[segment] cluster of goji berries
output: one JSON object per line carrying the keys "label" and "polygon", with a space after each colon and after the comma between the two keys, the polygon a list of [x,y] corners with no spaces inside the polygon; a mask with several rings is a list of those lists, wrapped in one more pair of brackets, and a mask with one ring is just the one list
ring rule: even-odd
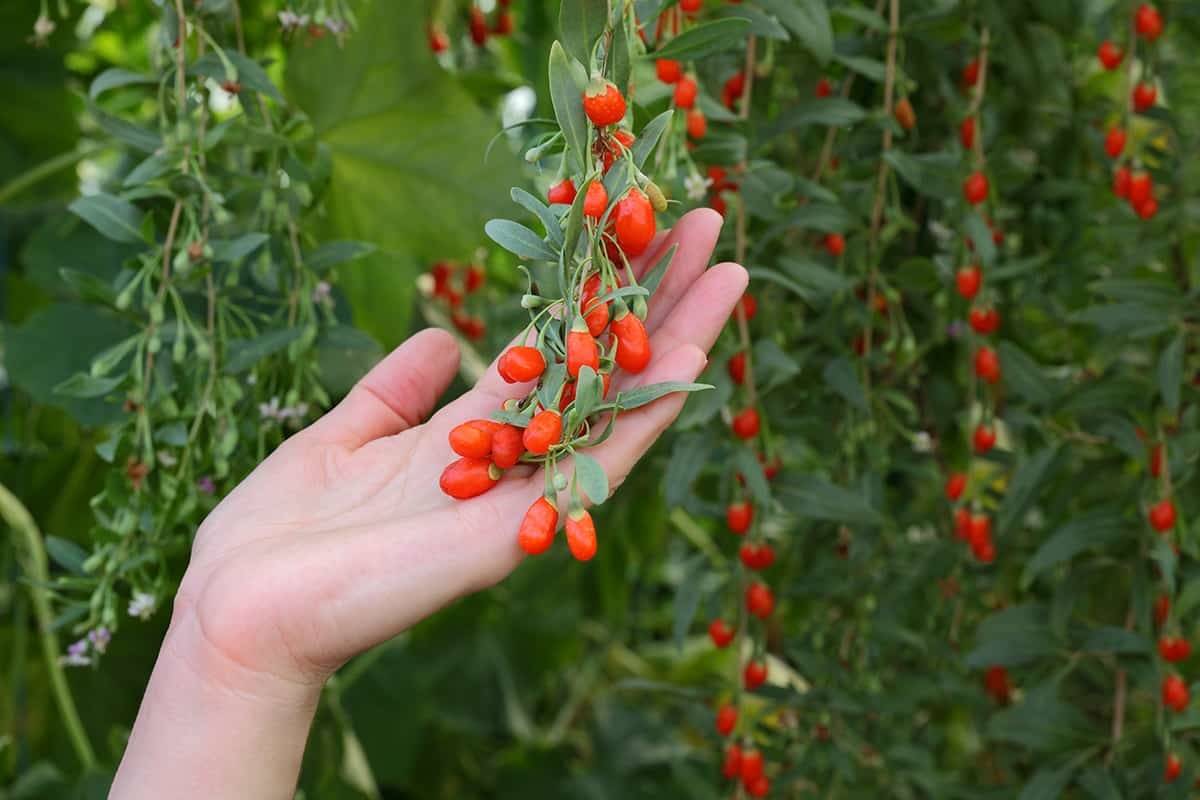
{"label": "cluster of goji berries", "polygon": [[[1130,60],[1128,74],[1131,85],[1127,87],[1128,98],[1121,111],[1120,119],[1109,127],[1105,136],[1104,147],[1106,154],[1116,162],[1112,186],[1113,194],[1127,202],[1132,211],[1140,218],[1148,220],[1156,216],[1159,206],[1152,176],[1143,168],[1139,154],[1128,147],[1129,133],[1132,115],[1145,113],[1155,107],[1158,101],[1157,83],[1153,71],[1156,59],[1148,56],[1137,62],[1138,39],[1142,40],[1148,52],[1164,32],[1164,22],[1158,9],[1150,3],[1140,3],[1134,12],[1133,23],[1134,40],[1129,43],[1129,53],[1109,39],[1100,44],[1097,55],[1103,69],[1110,71],[1117,70],[1128,56]],[[1140,75],[1134,84],[1135,72],[1140,66]]]}
{"label": "cluster of goji berries", "polygon": [[431,281],[429,291],[430,297],[434,302],[443,306],[449,314],[452,323],[460,333],[472,340],[480,340],[486,333],[486,324],[480,316],[470,313],[465,304],[468,298],[478,292],[483,286],[486,280],[486,273],[481,265],[474,263],[466,265],[451,260],[442,260],[433,264],[428,274]]}
{"label": "cluster of goji berries", "polygon": [[[493,489],[505,471],[522,464],[543,466],[546,488],[521,520],[516,540],[523,551],[534,556],[551,547],[560,521],[559,495],[570,498],[565,521],[567,545],[576,559],[589,561],[597,551],[596,529],[584,502],[601,503],[607,498],[608,484],[600,464],[581,451],[608,438],[620,412],[647,403],[668,392],[703,388],[696,385],[656,384],[609,396],[615,371],[638,374],[647,368],[653,353],[644,321],[650,287],[639,285],[631,260],[646,253],[657,231],[656,212],[666,206],[660,189],[642,173],[632,149],[637,139],[626,126],[630,105],[619,87],[605,77],[593,58],[591,80],[578,91],[575,109],[556,108],[561,130],[543,141],[563,144],[559,175],[547,191],[547,205],[517,189],[513,197],[540,219],[547,234],[530,256],[528,242],[538,234],[514,222],[494,219],[488,226],[489,236],[516,254],[553,267],[555,292],[551,294],[526,271],[530,286],[522,301],[531,321],[516,342],[501,355],[497,364],[499,375],[516,393],[489,419],[467,421],[450,432],[450,446],[461,457],[444,470],[440,487],[450,496],[464,500]],[[581,110],[587,122],[587,141],[571,147],[563,118]],[[557,44],[551,55],[551,81],[560,84],[574,80],[564,67],[565,55]],[[658,283],[673,254],[673,247],[642,278]],[[569,476],[559,469],[569,463]]]}
{"label": "cluster of goji berries", "polygon": [[[514,15],[510,8],[512,0],[498,0],[489,24],[488,16],[480,6],[472,0],[466,12],[466,29],[473,44],[480,48],[485,46],[489,37],[495,36],[500,37],[511,35],[515,28]],[[451,42],[443,24],[436,19],[430,21],[427,27],[428,42],[430,49],[436,56],[449,51]]]}

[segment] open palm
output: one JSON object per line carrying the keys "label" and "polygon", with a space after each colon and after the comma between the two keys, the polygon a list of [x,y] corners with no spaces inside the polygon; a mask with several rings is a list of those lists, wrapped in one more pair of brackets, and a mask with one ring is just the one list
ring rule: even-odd
{"label": "open palm", "polygon": [[[317,684],[348,658],[393,636],[458,597],[501,581],[522,559],[515,532],[525,510],[543,490],[543,478],[530,467],[514,468],[492,491],[468,501],[453,501],[438,489],[438,474],[455,457],[446,442],[449,429],[468,419],[486,417],[509,397],[524,396],[530,386],[504,384],[493,363],[474,388],[420,424],[457,373],[458,351],[454,339],[440,330],[425,330],[408,340],[371,371],[334,410],[287,441],[214,510],[197,534],[191,563],[176,602],[172,632],[187,626],[233,671],[248,671]],[[706,364],[706,354],[745,288],[746,274],[738,265],[724,264],[705,270],[722,223],[718,214],[705,210],[690,213],[652,246],[639,267],[654,263],[674,243],[680,247],[649,307],[647,323],[655,358],[635,384],[695,380]],[[684,397],[675,394],[622,416],[613,436],[592,452],[616,488],[681,408]],[[619,388],[635,385],[631,375],[622,377]]]}

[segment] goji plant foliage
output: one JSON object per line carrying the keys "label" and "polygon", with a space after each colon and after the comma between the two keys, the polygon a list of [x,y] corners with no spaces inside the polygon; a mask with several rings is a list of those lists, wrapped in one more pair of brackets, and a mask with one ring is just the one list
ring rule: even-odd
{"label": "goji plant foliage", "polygon": [[[1192,2],[935,0],[528,0],[402,4],[366,2],[91,4],[59,0],[0,9],[0,226],[5,274],[3,517],[12,535],[1,540],[0,797],[102,796],[129,729],[197,523],[269,451],[336,400],[384,351],[422,320],[460,335],[466,384],[496,355],[513,400],[452,432],[443,489],[462,498],[485,491],[518,463],[546,468],[546,496],[496,529],[536,555],[498,588],[464,601],[346,667],[325,689],[299,787],[304,797],[1188,797],[1200,775],[1193,645],[1200,602],[1195,495],[1197,195],[1200,11]],[[744,263],[752,282],[697,385],[634,386],[653,359],[640,324],[673,254],[653,252],[652,236],[700,206],[725,217],[714,260]],[[587,449],[621,425],[619,413],[673,391],[695,389],[676,426],[614,496]]]}

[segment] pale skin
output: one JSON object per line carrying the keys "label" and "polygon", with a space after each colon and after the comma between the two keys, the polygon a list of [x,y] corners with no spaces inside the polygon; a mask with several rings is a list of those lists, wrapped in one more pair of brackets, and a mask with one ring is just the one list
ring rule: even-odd
{"label": "pale skin", "polygon": [[[524,396],[531,386],[505,384],[493,363],[474,388],[423,422],[457,373],[458,347],[452,336],[433,328],[414,335],[380,363],[329,413],[287,441],[211,512],[196,534],[191,560],[174,603],[172,617],[110,796],[117,800],[215,798],[292,798],[306,740],[324,682],[348,659],[391,638],[456,599],[501,582],[523,560],[515,531],[526,509],[544,490],[543,474],[527,466],[510,471],[492,491],[468,501],[451,500],[438,489],[439,474],[454,457],[447,443],[447,432],[462,421],[488,416],[505,398]],[[620,377],[617,387],[696,379],[707,363],[706,355],[746,287],[747,275],[739,265],[724,263],[706,270],[722,222],[715,212],[700,209],[683,217],[672,231],[659,237],[636,267],[644,269],[676,242],[680,247],[651,304],[646,322],[655,356],[642,375]],[[590,451],[603,465],[614,490],[679,412],[685,397],[672,395],[621,416],[614,437]],[[601,559],[606,540],[623,532],[599,530]]]}

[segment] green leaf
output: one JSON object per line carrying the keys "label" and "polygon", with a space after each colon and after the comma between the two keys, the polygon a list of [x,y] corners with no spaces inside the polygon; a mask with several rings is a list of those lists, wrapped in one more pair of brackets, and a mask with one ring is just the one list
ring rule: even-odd
{"label": "green leaf", "polygon": [[1158,362],[1157,375],[1159,390],[1165,407],[1169,412],[1174,413],[1178,411],[1180,403],[1184,358],[1184,337],[1180,335],[1175,337],[1172,341],[1163,351]]}
{"label": "green leaf", "polygon": [[1062,767],[1043,766],[1034,774],[1032,778],[1023,788],[1017,800],[1057,800],[1063,796],[1074,775],[1076,768],[1073,763]]}
{"label": "green leaf", "polygon": [[[612,40],[609,48],[610,56],[611,78],[614,84],[625,94],[628,88],[632,69],[633,53],[634,44],[630,40],[628,34],[628,28],[623,21],[614,26]],[[640,47],[641,43],[639,39],[636,44]]]}
{"label": "green leaf", "polygon": [[322,214],[307,215],[304,228],[316,241],[349,240],[372,243],[379,249],[338,272],[338,286],[346,297],[356,326],[389,349],[410,334],[417,276],[432,262],[463,251],[464,243],[479,243],[485,220],[507,213],[509,187],[520,184],[519,156],[500,146],[484,161],[488,141],[499,125],[489,103],[481,103],[429,54],[426,28],[386,3],[362,4],[357,30],[340,46],[331,36],[308,47],[288,47],[286,62],[286,96],[310,119],[320,160],[313,165],[329,176],[321,197]]}
{"label": "green leaf", "polygon": [[884,82],[886,77],[886,65],[882,62],[875,59],[837,54],[832,57],[850,70],[872,81],[879,83]]}
{"label": "green leaf", "polygon": [[1122,794],[1110,774],[1104,767],[1094,766],[1084,771],[1079,777],[1077,783],[1080,788],[1087,792],[1091,800],[1122,800]]}
{"label": "green leaf", "polygon": [[[245,234],[233,240],[215,239],[210,242],[213,253],[212,257],[214,261],[222,263],[235,263],[248,256],[257,250],[269,240],[269,236],[265,233],[254,232]],[[308,258],[312,257],[311,253]]]}
{"label": "green leaf", "polygon": [[590,416],[595,408],[601,401],[602,383],[595,370],[588,366],[582,366],[578,375],[574,405],[579,418],[584,419]]}
{"label": "green leaf", "polygon": [[1057,446],[1051,446],[1039,452],[1020,465],[1002,502],[997,518],[997,532],[1002,536],[1008,533],[1019,523],[1045,486],[1047,476],[1050,472],[1058,452]]}
{"label": "green leaf", "polygon": [[[957,196],[959,189],[959,166],[957,158],[947,153],[935,153],[913,156],[894,148],[884,156],[884,160],[916,191],[934,197],[947,198]],[[989,233],[986,239],[991,242]]]}
{"label": "green leaf", "polygon": [[562,254],[567,261],[575,255],[583,228],[583,207],[585,202],[587,191],[591,184],[590,180],[584,182],[578,189],[576,197],[566,218]]}
{"label": "green leaf", "polygon": [[281,104],[285,102],[283,97],[279,90],[271,80],[265,70],[255,61],[235,50],[226,50],[226,55],[233,64],[237,72],[236,80],[241,83],[243,88],[262,94]]}
{"label": "green leaf", "polygon": [[695,617],[700,604],[702,593],[703,581],[710,569],[704,554],[697,554],[689,560],[682,579],[677,588],[673,605],[672,639],[677,650],[682,651],[685,637]]}
{"label": "green leaf", "polygon": [[824,0],[758,0],[758,4],[777,17],[792,32],[820,66],[824,66],[833,56],[834,42],[832,26],[828,9]]}
{"label": "green leaf", "polygon": [[576,82],[569,63],[567,54],[556,41],[552,46],[549,59],[549,83],[552,103],[558,124],[563,133],[573,172],[582,172],[587,161],[588,123],[582,104],[583,87]]}
{"label": "green leaf", "polygon": [[886,33],[889,29],[888,22],[878,13],[864,7],[847,5],[838,5],[833,12],[838,15],[857,22],[878,33]]}
{"label": "green leaf", "polygon": [[819,263],[810,259],[782,257],[779,262],[793,279],[806,290],[806,294],[826,297],[853,287],[853,281],[847,277],[826,267]]}
{"label": "green leaf", "polygon": [[109,394],[125,380],[124,375],[105,377],[99,377],[84,373],[77,373],[59,384],[54,388],[54,392],[65,397],[86,398],[92,398],[101,397]]}
{"label": "green leaf", "polygon": [[300,327],[291,327],[269,331],[251,339],[236,339],[229,342],[224,367],[225,374],[237,374],[249,369],[268,356],[280,352],[303,335],[304,329]]}
{"label": "green leaf", "polygon": [[766,127],[764,138],[768,139],[793,130],[813,125],[840,127],[850,126],[866,118],[867,114],[866,110],[854,102],[841,98],[810,99],[779,114],[775,122]]}
{"label": "green leaf", "polygon": [[603,32],[608,22],[608,0],[562,0],[559,16],[559,25],[562,38],[562,45],[568,53],[585,66],[591,64],[591,52],[596,41]]}
{"label": "green leaf", "polygon": [[106,193],[98,193],[78,198],[68,206],[71,211],[86,221],[102,234],[115,241],[126,242],[143,242],[141,229],[143,214],[137,207],[125,200]]}
{"label": "green leaf", "polygon": [[1095,305],[1081,310],[1069,316],[1072,322],[1093,325],[1112,335],[1122,335],[1134,338],[1145,338],[1165,332],[1171,327],[1171,319],[1164,314],[1160,308],[1142,303],[1129,302]]}
{"label": "green leaf", "polygon": [[593,457],[582,452],[576,452],[574,456],[574,464],[575,474],[580,490],[595,504],[600,504],[606,501],[609,495],[609,484],[607,476],[602,466]]}
{"label": "green leaf", "polygon": [[118,141],[142,153],[151,154],[159,150],[162,146],[161,137],[154,131],[130,122],[126,119],[109,114],[93,104],[89,104],[89,114],[99,127]]}
{"label": "green leaf", "polygon": [[823,371],[823,377],[826,383],[844,399],[853,406],[861,410],[867,410],[867,402],[865,393],[854,364],[844,357],[839,357],[830,361]]}
{"label": "green leaf", "polygon": [[692,485],[706,465],[713,448],[712,437],[706,432],[695,432],[681,436],[675,441],[663,480],[665,497],[668,507],[675,507],[683,504],[688,496]]}
{"label": "green leaf", "polygon": [[749,24],[746,35],[781,41],[787,41],[791,38],[787,30],[776,18],[753,6],[745,4],[729,4],[717,10],[715,18],[734,18],[746,20]]}
{"label": "green leaf", "polygon": [[884,520],[881,514],[873,508],[862,494],[833,484],[818,476],[796,476],[776,490],[791,512],[802,518],[834,521],[853,524],[872,525],[882,524]]}
{"label": "green leaf", "polygon": [[65,268],[59,271],[61,276],[66,284],[77,292],[80,298],[87,301],[111,306],[115,304],[116,294],[110,283],[93,274]]}
{"label": "green leaf", "polygon": [[90,99],[94,99],[104,92],[113,89],[131,85],[152,85],[158,82],[155,77],[117,67],[113,67],[105,70],[94,79],[90,85],[88,95]]}
{"label": "green leaf", "polygon": [[802,298],[807,299],[808,294],[804,287],[799,285],[786,276],[773,270],[763,267],[753,267],[748,270],[750,278],[755,281],[765,281],[774,283],[794,293]]}
{"label": "green leaf", "polygon": [[69,572],[80,575],[84,574],[84,563],[88,557],[88,553],[75,542],[52,535],[47,535],[44,541],[46,552],[50,559],[56,564]]}
{"label": "green leaf", "polygon": [[531,230],[511,220],[493,219],[486,223],[485,232],[491,239],[502,247],[520,257],[534,260],[557,261],[559,256],[546,245],[544,241]]}
{"label": "green leaf", "polygon": [[976,631],[976,647],[966,658],[967,666],[974,669],[995,665],[1006,666],[1015,666],[1031,662],[1058,651],[1060,644],[1049,627],[1049,616],[1045,607],[1037,604],[1026,604],[1009,607],[988,616],[979,625]]}
{"label": "green leaf", "polygon": [[1111,510],[1097,510],[1082,514],[1062,525],[1043,543],[1026,563],[1021,579],[1023,586],[1028,587],[1038,575],[1090,548],[1101,547],[1116,542],[1126,535],[1127,526],[1121,514]]}
{"label": "green leaf", "polygon": [[762,394],[766,394],[794,379],[801,371],[800,363],[770,338],[763,337],[756,340],[753,347],[753,362],[756,382]]}
{"label": "green leaf", "polygon": [[657,289],[661,281],[665,276],[679,246],[677,242],[671,246],[668,250],[643,277],[640,284],[648,293],[653,294]]}
{"label": "green leaf", "polygon": [[1151,641],[1144,636],[1134,631],[1115,626],[1098,626],[1087,631],[1079,648],[1082,652],[1097,653],[1148,654],[1154,649]]}
{"label": "green leaf", "polygon": [[645,406],[666,395],[679,392],[694,392],[712,389],[713,386],[706,384],[669,381],[646,385],[618,393],[616,404],[621,410],[629,410]]}
{"label": "green leaf", "polygon": [[1015,343],[1005,340],[1000,342],[997,349],[1003,368],[1003,378],[1006,385],[1017,395],[1026,399],[1035,405],[1044,406],[1051,404],[1058,394],[1057,386],[1047,377],[1038,363]]}
{"label": "green leaf", "polygon": [[1082,711],[1058,698],[1053,684],[1039,686],[1028,691],[1025,698],[1018,704],[995,714],[988,724],[987,735],[998,740],[1022,745],[1035,752],[1051,753],[1078,748],[1103,739],[1105,733],[1089,721]]}
{"label": "green leaf", "polygon": [[662,134],[666,130],[672,119],[673,111],[668,109],[655,117],[643,127],[638,137],[631,148],[632,157],[637,167],[642,168],[660,139]]}
{"label": "green leaf", "polygon": [[737,17],[731,17],[698,24],[669,40],[660,48],[647,56],[656,59],[694,60],[741,46],[751,26],[749,20]]}
{"label": "green leaf", "polygon": [[764,474],[762,465],[758,460],[754,451],[747,447],[742,446],[734,448],[733,455],[733,465],[737,471],[741,473],[748,489],[756,504],[766,507],[771,501],[771,490]]}
{"label": "green leaf", "polygon": [[563,242],[563,231],[556,215],[543,203],[535,197],[519,187],[513,187],[510,194],[514,202],[537,216],[542,223],[551,242],[561,246]]}
{"label": "green leaf", "polygon": [[305,266],[316,273],[321,274],[338,265],[363,258],[376,252],[378,248],[373,244],[367,242],[353,241],[329,241],[322,244],[314,250],[304,253],[302,258]]}
{"label": "green leaf", "polygon": [[992,237],[991,230],[981,215],[975,212],[970,212],[965,215],[964,221],[966,234],[970,239],[980,260],[985,267],[990,266],[994,263],[997,250]]}

